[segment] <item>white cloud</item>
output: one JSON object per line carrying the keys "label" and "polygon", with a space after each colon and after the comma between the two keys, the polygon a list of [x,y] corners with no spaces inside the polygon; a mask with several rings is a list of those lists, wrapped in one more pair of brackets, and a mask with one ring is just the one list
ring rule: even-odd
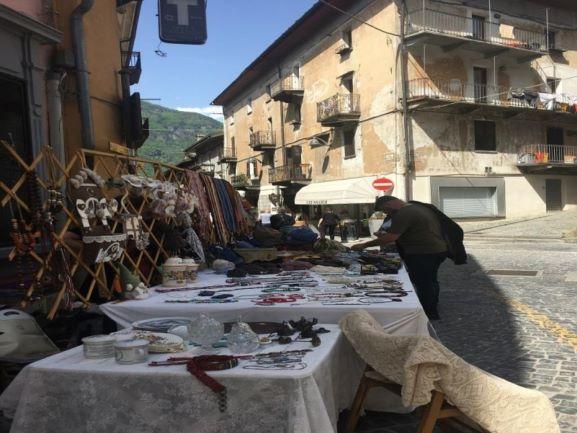
{"label": "white cloud", "polygon": [[222,122],[224,121],[223,111],[221,106],[209,106],[207,107],[177,107],[176,110],[184,112],[193,112],[202,114],[210,117]]}

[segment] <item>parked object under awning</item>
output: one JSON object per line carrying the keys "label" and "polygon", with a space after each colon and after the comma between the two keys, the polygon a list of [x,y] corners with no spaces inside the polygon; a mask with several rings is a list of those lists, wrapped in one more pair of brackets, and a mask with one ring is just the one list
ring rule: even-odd
{"label": "parked object under awning", "polygon": [[349,204],[373,204],[378,197],[384,194],[380,191],[376,190],[372,185],[377,176],[366,177],[349,179],[311,184],[300,189],[295,196],[295,205],[326,205]]}

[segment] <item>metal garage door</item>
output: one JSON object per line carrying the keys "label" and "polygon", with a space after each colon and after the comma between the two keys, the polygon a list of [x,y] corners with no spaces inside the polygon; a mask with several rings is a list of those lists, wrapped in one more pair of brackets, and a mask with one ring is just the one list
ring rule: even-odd
{"label": "metal garage door", "polygon": [[464,218],[497,217],[497,212],[496,187],[440,187],[439,192],[441,207],[444,213],[451,217]]}

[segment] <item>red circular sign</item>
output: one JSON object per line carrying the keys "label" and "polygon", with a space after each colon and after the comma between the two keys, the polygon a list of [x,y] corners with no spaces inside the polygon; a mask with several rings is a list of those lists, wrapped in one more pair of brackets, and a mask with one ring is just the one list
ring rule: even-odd
{"label": "red circular sign", "polygon": [[390,180],[386,178],[378,178],[373,181],[372,186],[377,190],[387,192],[387,191],[391,191],[394,187],[394,183]]}

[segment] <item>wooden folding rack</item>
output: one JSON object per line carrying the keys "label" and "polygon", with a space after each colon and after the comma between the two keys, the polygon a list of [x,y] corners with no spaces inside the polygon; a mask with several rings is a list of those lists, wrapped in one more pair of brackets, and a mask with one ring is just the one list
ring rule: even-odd
{"label": "wooden folding rack", "polygon": [[[6,141],[0,141],[0,149],[17,164],[22,174],[13,184],[7,185],[0,180],[0,188],[5,194],[0,201],[0,207],[19,206],[26,218],[30,218],[30,210],[27,200],[26,182],[28,174],[32,172],[36,173],[42,197],[46,197],[48,189],[63,190],[69,191],[69,179],[82,167],[88,167],[87,161],[91,161],[92,169],[105,179],[118,179],[125,174],[135,174],[179,184],[189,187],[189,179],[184,169],[157,161],[92,150],[81,150],[71,157],[66,165],[62,164],[55,155],[50,147],[45,146],[32,162],[28,164]],[[96,288],[102,297],[110,299],[112,295],[111,284],[107,279],[106,267],[116,275],[117,271],[116,263],[87,263],[83,258],[82,250],[76,252],[65,240],[65,235],[72,229],[80,227],[79,219],[71,205],[65,201],[64,210],[57,216],[59,223],[52,241],[64,249],[70,261],[70,273],[73,279],[83,280],[82,292],[77,286],[74,290],[77,299],[88,305]],[[125,251],[118,261],[137,274],[144,283],[149,285],[159,265],[169,257],[169,250],[165,244],[165,236],[156,234],[154,230],[160,219],[142,220],[142,230],[149,235],[150,245],[142,251],[134,249]],[[39,266],[20,303],[21,308],[27,307],[34,295],[39,292],[38,283],[44,276],[59,271],[52,268],[53,248],[45,256],[33,249],[29,254]],[[66,283],[62,283],[52,304],[48,316],[51,320],[56,316],[66,292]],[[146,207],[150,205],[151,199],[145,197],[137,207],[130,199],[125,201],[128,211],[135,215],[142,215]],[[168,227],[176,227],[175,217],[167,217],[162,220]],[[14,247],[9,254],[9,260],[14,260],[18,253]],[[117,218],[112,226],[113,233],[122,222]]]}

